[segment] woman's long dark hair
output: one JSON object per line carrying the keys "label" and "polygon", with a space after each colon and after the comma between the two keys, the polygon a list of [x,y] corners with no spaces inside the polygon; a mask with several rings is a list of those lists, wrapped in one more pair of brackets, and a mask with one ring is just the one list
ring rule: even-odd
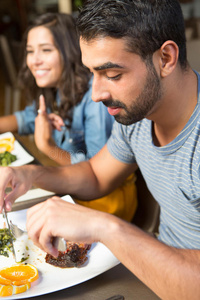
{"label": "woman's long dark hair", "polygon": [[72,120],[72,108],[80,102],[81,102],[83,96],[87,90],[90,77],[89,71],[82,65],[80,48],[74,20],[72,16],[70,15],[59,13],[47,13],[36,18],[29,28],[26,31],[24,37],[24,55],[21,69],[19,72],[19,85],[25,90],[26,96],[29,102],[34,99],[38,102],[39,95],[43,94],[45,97],[47,107],[50,107],[53,111],[56,102],[55,99],[55,88],[42,88],[38,87],[34,78],[26,63],[26,48],[28,32],[33,28],[40,26],[43,26],[49,29],[54,39],[54,43],[60,54],[63,65],[63,71],[58,86],[61,99],[61,103],[58,109],[59,114],[63,119],[68,119],[70,124]]}

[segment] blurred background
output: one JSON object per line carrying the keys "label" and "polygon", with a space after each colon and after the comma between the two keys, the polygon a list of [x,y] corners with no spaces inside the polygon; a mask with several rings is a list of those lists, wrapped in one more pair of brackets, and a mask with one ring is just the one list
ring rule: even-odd
{"label": "blurred background", "polygon": [[[24,108],[26,104],[26,100],[23,96],[23,92],[18,89],[16,85],[16,79],[20,64],[20,46],[23,34],[29,23],[39,14],[47,12],[65,12],[77,16],[79,7],[84,4],[84,0],[0,0],[0,42],[1,40],[0,54],[0,115],[6,115],[11,114],[15,111]],[[180,0],[181,5],[185,21],[186,35],[187,41],[188,59],[192,67],[198,71],[200,71],[200,0]],[[20,138],[30,151],[41,160],[43,159],[42,154],[36,149],[32,138],[20,137]]]}
{"label": "blurred background", "polygon": [[[6,114],[10,113],[17,109],[21,102],[23,106],[23,99],[18,100],[16,104],[11,103],[10,107],[6,107],[4,99],[5,99],[5,92],[8,100],[8,86],[11,86],[15,84],[15,79],[21,63],[20,47],[23,34],[30,22],[38,15],[47,12],[64,12],[72,14],[76,16],[78,13],[78,9],[84,2],[84,0],[0,0],[0,35],[3,39],[3,45],[0,49],[1,60],[0,61],[0,94],[2,101],[0,101],[0,113],[4,112]],[[6,58],[4,58],[4,51],[6,52]],[[8,57],[8,50],[10,53],[11,57]],[[9,91],[12,95],[13,90]],[[6,90],[5,85],[8,85]],[[11,62],[7,62],[8,59]],[[6,48],[7,51],[3,50]]]}
{"label": "blurred background", "polygon": [[[30,22],[38,15],[47,12],[63,12],[73,14],[75,17],[78,13],[78,8],[84,4],[84,0],[0,0],[0,75],[0,115],[8,115],[25,107],[26,105],[26,100],[21,90],[16,86],[18,70],[19,70],[21,63],[21,42],[23,34]],[[23,136],[23,137],[16,135],[26,148],[32,154],[43,164],[48,165],[56,165],[55,161],[52,161],[38,150],[34,142],[33,136]]]}

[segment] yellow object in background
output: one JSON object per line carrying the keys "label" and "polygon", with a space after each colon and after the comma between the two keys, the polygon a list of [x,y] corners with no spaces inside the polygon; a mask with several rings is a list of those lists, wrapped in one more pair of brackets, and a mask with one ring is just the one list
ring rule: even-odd
{"label": "yellow object in background", "polygon": [[112,214],[117,216],[129,222],[132,220],[136,210],[137,206],[137,190],[135,182],[136,180],[136,175],[133,173],[126,179],[124,183],[108,195],[98,199],[87,201],[80,200],[78,199],[74,199],[76,203],[91,208]]}

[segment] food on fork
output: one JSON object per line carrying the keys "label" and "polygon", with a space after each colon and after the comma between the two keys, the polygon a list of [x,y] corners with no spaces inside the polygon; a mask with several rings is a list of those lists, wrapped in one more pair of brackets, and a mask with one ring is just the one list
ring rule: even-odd
{"label": "food on fork", "polygon": [[87,260],[87,254],[91,247],[91,244],[82,243],[66,242],[66,250],[63,252],[59,251],[59,254],[57,258],[49,254],[46,254],[45,261],[50,264],[59,267],[64,268],[79,267],[83,265]]}

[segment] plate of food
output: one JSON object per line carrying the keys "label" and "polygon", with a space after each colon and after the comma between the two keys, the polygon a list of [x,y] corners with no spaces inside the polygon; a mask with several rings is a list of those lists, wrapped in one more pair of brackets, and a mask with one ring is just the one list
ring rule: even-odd
{"label": "plate of food", "polygon": [[9,166],[7,165],[14,166],[19,166],[27,164],[34,160],[33,156],[30,155],[21,145],[15,138],[13,134],[10,132],[5,132],[7,133],[0,134],[0,166]]}
{"label": "plate of food", "polygon": [[[32,265],[37,268],[40,277],[30,285],[32,286],[25,292],[20,294],[16,294],[8,297],[4,297],[5,300],[6,298],[13,299],[22,299],[46,294],[63,289],[68,288],[91,279],[97,276],[119,264],[118,260],[107,247],[100,243],[92,243],[85,253],[84,260],[81,264],[77,263],[75,267],[60,267],[55,264],[50,264],[48,261],[47,254],[33,244],[26,234],[17,239],[14,243],[17,261]],[[21,229],[25,229],[26,221],[26,214],[27,210],[21,210],[8,213],[8,219],[19,226]],[[10,251],[8,258],[0,254],[0,268],[10,267],[15,264],[13,255]],[[5,227],[5,220],[1,214],[0,217],[0,228]],[[62,198],[67,201],[73,202],[72,198],[68,195]]]}

